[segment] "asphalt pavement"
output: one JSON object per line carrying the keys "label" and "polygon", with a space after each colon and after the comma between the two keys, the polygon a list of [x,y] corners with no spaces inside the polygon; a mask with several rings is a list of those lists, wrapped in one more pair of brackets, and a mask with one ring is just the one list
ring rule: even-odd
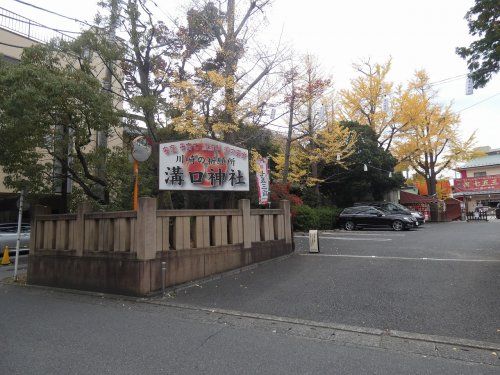
{"label": "asphalt pavement", "polygon": [[308,254],[308,239],[300,234],[296,236],[296,254],[285,261],[265,265],[251,271],[203,284],[196,287],[178,291],[174,300],[180,303],[329,322],[382,329],[388,329],[496,342],[500,342],[500,223],[454,223],[428,224],[417,230],[403,232],[383,231],[337,231],[320,235],[320,254]]}
{"label": "asphalt pavement", "polygon": [[[307,335],[291,335],[269,322],[241,317],[232,320],[222,314],[150,304],[155,301],[134,302],[95,295],[82,295],[41,288],[28,288],[0,284],[0,333],[0,373],[5,374],[247,374],[441,374],[498,374],[496,356],[489,351],[483,353],[485,363],[452,358],[444,352],[432,349],[431,355],[404,351],[404,345],[391,349],[382,349],[361,345],[347,345],[321,337],[312,338]],[[454,347],[448,349],[452,356],[458,348]]]}
{"label": "asphalt pavement", "polygon": [[[306,374],[310,373],[359,374],[498,374],[500,366],[500,222],[428,224],[417,230],[406,232],[379,231],[329,232],[320,234],[321,254],[309,254],[306,235],[296,233],[296,253],[290,257],[260,265],[253,269],[170,291],[169,296],[137,299],[0,283],[0,374],[94,374],[99,373],[134,374],[139,373],[198,374]],[[10,277],[13,270],[2,268]]]}

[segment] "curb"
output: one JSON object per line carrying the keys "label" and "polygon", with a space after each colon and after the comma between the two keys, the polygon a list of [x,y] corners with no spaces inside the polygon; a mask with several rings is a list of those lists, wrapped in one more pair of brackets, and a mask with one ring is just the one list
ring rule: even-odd
{"label": "curb", "polygon": [[[81,295],[104,298],[117,301],[126,301],[134,303],[168,307],[178,309],[224,315],[229,317],[255,319],[256,320],[310,327],[371,336],[381,340],[384,338],[392,338],[417,342],[447,345],[458,347],[492,351],[500,354],[500,343],[436,335],[424,334],[395,330],[385,330],[376,328],[356,326],[334,323],[313,321],[297,318],[283,317],[271,315],[238,311],[175,303],[149,297],[136,297],[77,290],[35,285],[12,283],[8,283],[0,281],[0,284],[8,285],[18,287],[30,288],[75,295]],[[274,260],[285,258],[283,257],[272,259]],[[293,254],[291,254],[284,257],[289,257]]]}
{"label": "curb", "polygon": [[244,312],[214,308],[210,308],[193,305],[178,304],[174,302],[150,301],[144,301],[145,303],[183,309],[213,313],[241,318],[249,318],[298,325],[336,330],[382,337],[390,336],[389,337],[426,342],[486,350],[496,351],[500,352],[500,344],[484,341],[458,338],[445,336],[422,334],[396,330],[384,330],[376,328],[354,326],[335,323],[322,322],[263,314]]}
{"label": "curb", "polygon": [[[193,287],[197,287],[202,284],[205,284],[211,281],[218,280],[226,277],[231,276],[255,269],[259,267],[267,264],[280,262],[285,260],[293,256],[296,252],[290,252],[292,253],[278,257],[259,262],[246,266],[216,274],[210,276],[205,278],[165,288],[165,293],[169,293],[174,292],[185,290]],[[161,291],[150,294],[151,297],[162,295],[162,291]]]}

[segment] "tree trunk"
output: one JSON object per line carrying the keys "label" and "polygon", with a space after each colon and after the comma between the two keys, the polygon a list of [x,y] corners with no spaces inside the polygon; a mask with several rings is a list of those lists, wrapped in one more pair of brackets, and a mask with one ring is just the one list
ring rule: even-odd
{"label": "tree trunk", "polygon": [[284,160],[284,164],[282,178],[282,183],[288,183],[288,178],[290,162],[291,145],[292,141],[293,129],[293,121],[294,111],[295,99],[295,95],[293,92],[290,100],[289,115],[288,131],[285,148]]}
{"label": "tree trunk", "polygon": [[[308,125],[309,139],[310,137],[309,144],[309,149],[312,154],[315,148],[314,133],[313,121],[312,114],[312,103],[313,102],[309,101],[308,106]],[[311,164],[311,175],[313,179],[318,179],[319,174],[318,171],[318,162],[314,160]],[[320,197],[319,184],[316,182],[314,186],[314,193],[316,197],[318,202],[320,201]]]}
{"label": "tree trunk", "polygon": [[[236,103],[235,94],[235,76],[237,61],[237,50],[235,31],[235,0],[228,0],[226,18],[227,16],[227,33],[223,48],[223,55],[226,56],[225,63],[225,69],[224,73],[225,77],[224,102],[224,114],[225,122],[231,125],[235,124],[234,112]],[[236,139],[234,131],[229,131],[224,134],[224,139],[230,143],[235,143]]]}
{"label": "tree trunk", "polygon": [[431,196],[435,195],[437,191],[437,183],[435,174],[431,171],[428,178],[426,178],[426,182],[428,190],[428,195]]}

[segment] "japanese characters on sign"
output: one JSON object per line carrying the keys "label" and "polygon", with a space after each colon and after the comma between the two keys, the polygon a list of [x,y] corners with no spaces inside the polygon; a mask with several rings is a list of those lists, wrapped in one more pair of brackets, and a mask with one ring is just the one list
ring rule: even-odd
{"label": "japanese characters on sign", "polygon": [[193,140],[164,143],[159,145],[159,190],[205,190],[228,191],[249,191],[248,150],[214,140],[204,138]]}
{"label": "japanese characters on sign", "polygon": [[270,186],[269,171],[268,158],[258,158],[257,161],[257,183],[259,203],[261,205],[267,205],[269,202]]}
{"label": "japanese characters on sign", "polygon": [[491,176],[475,177],[456,179],[454,180],[454,184],[455,192],[485,192],[493,190],[500,190],[500,175],[493,175]]}

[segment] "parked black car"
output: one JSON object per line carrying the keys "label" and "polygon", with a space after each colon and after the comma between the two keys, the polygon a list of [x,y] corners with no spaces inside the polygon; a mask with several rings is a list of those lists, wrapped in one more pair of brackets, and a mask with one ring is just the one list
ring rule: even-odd
{"label": "parked black car", "polygon": [[390,227],[394,230],[399,231],[412,228],[418,226],[418,221],[410,214],[391,213],[383,211],[371,206],[356,206],[344,209],[339,216],[339,222],[340,226],[347,230],[353,230],[357,228],[370,227],[375,228]]}
{"label": "parked black car", "polygon": [[372,206],[377,208],[385,212],[392,214],[396,214],[411,215],[418,220],[419,227],[425,223],[425,218],[423,214],[417,211],[413,211],[402,205],[397,203],[387,202],[380,202],[374,201],[376,202],[371,202],[355,203],[354,206]]}

